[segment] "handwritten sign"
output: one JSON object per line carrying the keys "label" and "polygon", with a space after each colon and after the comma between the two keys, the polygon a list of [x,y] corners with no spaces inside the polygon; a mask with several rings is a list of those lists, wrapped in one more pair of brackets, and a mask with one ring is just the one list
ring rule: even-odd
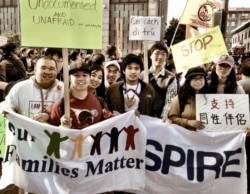
{"label": "handwritten sign", "polygon": [[205,122],[206,126],[205,130],[210,131],[226,131],[230,130],[235,129],[245,130],[249,125],[249,104],[248,95],[244,94],[205,94],[207,95],[200,94],[196,94],[196,119]]}
{"label": "handwritten sign", "polygon": [[0,46],[2,46],[6,44],[8,39],[6,38],[8,37],[0,36]]}
{"label": "handwritten sign", "polygon": [[5,125],[6,127],[5,123],[6,119],[1,113],[0,115],[0,158],[3,158],[6,145],[5,140],[5,133],[6,129]]}
{"label": "handwritten sign", "polygon": [[52,47],[67,48],[74,48],[97,49],[102,48],[102,22],[103,0],[97,0],[57,0],[51,1],[45,0],[20,0],[21,28],[21,45],[24,46]]}
{"label": "handwritten sign", "polygon": [[155,17],[149,16],[151,17],[135,16],[131,16],[130,18],[130,22],[129,27],[130,25],[129,34],[129,40],[147,40],[158,41],[160,40],[161,24],[161,18],[159,17]]}
{"label": "handwritten sign", "polygon": [[185,71],[191,67],[196,66],[198,66],[213,61],[220,56],[226,54],[228,54],[222,34],[220,28],[217,26],[218,27],[210,28],[204,32],[198,35],[193,38],[187,39],[186,40],[176,44],[171,47],[173,56],[175,62],[177,73]]}

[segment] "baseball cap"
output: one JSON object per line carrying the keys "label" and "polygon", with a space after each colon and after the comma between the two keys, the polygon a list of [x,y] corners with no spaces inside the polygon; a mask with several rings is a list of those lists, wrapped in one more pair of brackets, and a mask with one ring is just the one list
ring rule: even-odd
{"label": "baseball cap", "polygon": [[91,72],[88,64],[84,63],[80,65],[75,62],[72,62],[69,67],[69,74],[72,74],[79,71],[83,71],[89,74],[91,74]]}
{"label": "baseball cap", "polygon": [[113,61],[109,61],[105,62],[105,68],[106,68],[112,65],[117,67],[120,72],[120,66],[117,60],[111,60]]}
{"label": "baseball cap", "polygon": [[232,67],[233,67],[235,62],[234,63],[234,58],[232,56],[228,55],[223,55],[219,57],[215,62],[216,63],[219,65],[220,64],[227,64],[231,66]]}

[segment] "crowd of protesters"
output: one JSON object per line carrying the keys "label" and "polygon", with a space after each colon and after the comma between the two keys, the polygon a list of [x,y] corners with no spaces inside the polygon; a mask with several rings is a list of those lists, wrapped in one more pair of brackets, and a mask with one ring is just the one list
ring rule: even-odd
{"label": "crowd of protesters", "polygon": [[[104,120],[125,112],[133,110],[138,116],[141,114],[159,118],[164,122],[174,123],[192,131],[204,129],[205,123],[195,119],[195,94],[250,94],[250,59],[246,59],[242,61],[239,73],[236,73],[235,62],[234,58],[229,55],[225,55],[221,56],[208,67],[204,63],[197,67],[192,67],[185,73],[176,73],[173,59],[164,44],[156,43],[149,49],[149,69],[148,74],[144,73],[143,54],[138,50],[123,57],[118,54],[114,45],[108,45],[105,50],[105,54],[99,53],[83,56],[80,49],[76,49],[71,51],[68,56],[68,70],[70,86],[69,92],[70,98],[70,117],[64,116],[64,100],[63,67],[62,49],[56,48],[39,49],[37,48],[18,48],[14,43],[8,43],[1,47],[2,54],[0,61],[0,96],[1,106],[38,121],[49,123],[53,125],[81,130],[90,125]],[[40,110],[30,108],[29,103],[33,101],[38,102],[42,105]],[[146,75],[149,79],[148,83],[144,82]],[[250,145],[248,138],[246,144]]]}

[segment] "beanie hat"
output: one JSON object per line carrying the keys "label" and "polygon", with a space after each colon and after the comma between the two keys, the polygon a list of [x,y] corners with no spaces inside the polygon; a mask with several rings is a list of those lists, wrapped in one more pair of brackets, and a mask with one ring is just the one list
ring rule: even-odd
{"label": "beanie hat", "polygon": [[189,78],[194,76],[199,75],[206,77],[207,76],[207,72],[204,70],[205,69],[199,66],[195,67],[193,67],[189,69],[188,70],[185,76],[185,78]]}
{"label": "beanie hat", "polygon": [[117,67],[117,68],[120,72],[120,66],[117,60],[111,60],[113,61],[109,61],[105,62],[105,66],[104,64],[105,68],[109,68],[108,67],[113,65],[113,66]]}
{"label": "beanie hat", "polygon": [[72,62],[69,67],[69,74],[72,74],[76,72],[81,71],[85,72],[89,74],[91,74],[90,69],[88,65],[89,64],[86,64],[84,63],[79,66],[76,62]]}

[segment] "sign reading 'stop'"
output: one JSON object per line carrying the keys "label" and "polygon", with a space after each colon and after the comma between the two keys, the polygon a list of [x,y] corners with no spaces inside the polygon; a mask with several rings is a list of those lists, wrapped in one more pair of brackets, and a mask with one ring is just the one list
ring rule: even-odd
{"label": "sign reading 'stop'", "polygon": [[103,0],[20,0],[20,8],[21,42],[22,46],[54,47],[67,48],[77,48],[100,49],[102,46],[102,20]]}

